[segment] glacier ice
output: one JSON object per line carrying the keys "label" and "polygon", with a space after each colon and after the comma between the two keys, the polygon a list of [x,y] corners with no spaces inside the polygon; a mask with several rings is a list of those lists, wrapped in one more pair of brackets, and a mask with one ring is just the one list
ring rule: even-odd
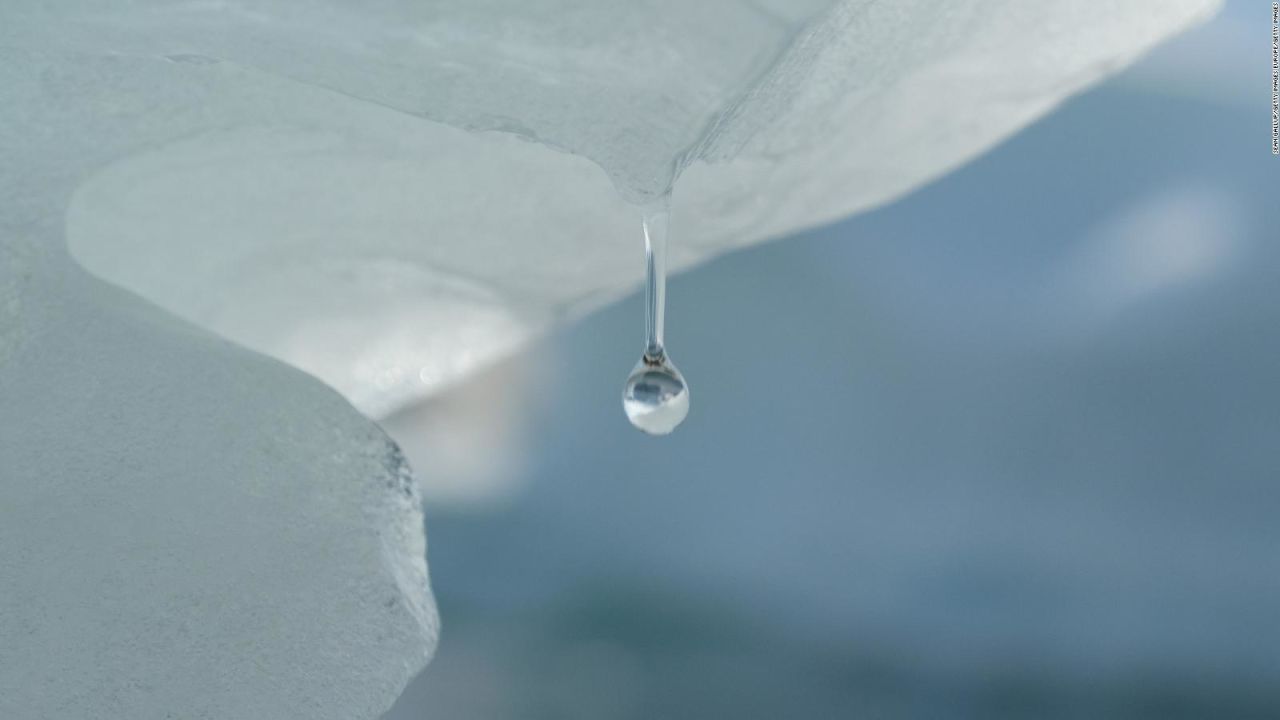
{"label": "glacier ice", "polygon": [[148,73],[125,70],[112,59],[2,47],[0,56],[0,338],[0,718],[373,718],[385,711],[435,648],[437,620],[428,582],[422,516],[416,487],[398,449],[375,425],[312,377],[216,337],[84,272],[65,251],[64,217],[72,195],[87,169],[144,146],[161,130],[176,137],[215,117],[207,108],[142,96]]}
{"label": "glacier ice", "polygon": [[436,635],[416,499],[394,446],[335,395],[299,373],[215,338],[219,336],[312,373],[368,415],[386,416],[516,348],[542,329],[621,295],[641,278],[638,204],[676,188],[670,261],[674,269],[891,200],[962,163],[1215,8],[1214,0],[1015,2],[709,0],[701,3],[444,0],[435,3],[213,0],[93,4],[63,0],[7,0],[0,11],[0,609],[0,717],[373,717],[427,659]]}
{"label": "glacier ice", "polygon": [[971,158],[1163,39],[1211,13],[1217,0],[1029,3],[1001,0],[938,4],[925,2],[567,2],[307,3],[276,0],[249,4],[137,2],[106,12],[32,2],[6,3],[0,43],[96,60],[79,98],[50,123],[71,133],[93,108],[152,104],[127,147],[89,163],[66,212],[67,241],[85,268],[225,337],[295,365],[328,382],[367,414],[382,418],[515,349],[547,326],[622,295],[641,279],[639,215],[633,206],[676,187],[670,262],[674,271],[740,246],[783,235],[892,200]]}
{"label": "glacier ice", "polygon": [[5,313],[0,391],[0,718],[371,718],[386,710],[434,649],[437,621],[427,579],[422,517],[414,481],[396,446],[342,398],[296,370],[236,347],[90,277],[64,260],[9,237],[4,246]]}

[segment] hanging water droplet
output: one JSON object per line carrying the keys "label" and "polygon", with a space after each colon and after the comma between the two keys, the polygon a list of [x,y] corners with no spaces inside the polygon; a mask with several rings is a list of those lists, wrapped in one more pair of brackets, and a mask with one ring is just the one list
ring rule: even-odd
{"label": "hanging water droplet", "polygon": [[662,203],[646,211],[643,220],[646,254],[646,346],[641,358],[628,378],[623,391],[623,406],[629,420],[637,428],[652,435],[665,435],[674,430],[685,418],[689,409],[689,390],[684,378],[668,357],[663,342],[665,307],[665,261],[668,211],[666,197]]}
{"label": "hanging water droplet", "polygon": [[653,358],[646,353],[639,361],[629,377],[623,390],[623,406],[629,420],[637,428],[652,435],[664,435],[669,433],[683,421],[689,411],[689,391],[683,377],[665,355]]}

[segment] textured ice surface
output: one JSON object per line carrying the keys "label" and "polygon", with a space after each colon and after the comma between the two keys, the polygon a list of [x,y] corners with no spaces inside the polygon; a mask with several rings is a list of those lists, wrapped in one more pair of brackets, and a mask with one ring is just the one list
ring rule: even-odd
{"label": "textured ice surface", "polygon": [[[64,209],[71,252],[91,271],[218,333],[318,375],[368,413],[383,416],[516,347],[547,324],[597,305],[634,287],[642,271],[638,215],[620,196],[636,202],[665,191],[679,168],[670,260],[674,268],[891,200],[965,161],[1214,8],[1215,0],[1029,3],[1012,0],[924,1],[490,2],[137,2],[99,9],[42,0],[9,0],[0,11],[0,47],[7,48],[6,71],[59,96],[61,106],[12,139],[37,159],[93,142],[95,150],[77,163],[78,191]],[[117,128],[123,141],[98,149],[104,115],[135,118]],[[6,163],[2,171],[30,183],[29,164]],[[7,114],[21,106],[1,87]]]}
{"label": "textured ice surface", "polygon": [[291,367],[247,352],[85,275],[82,270],[9,237],[3,248],[6,316],[0,326],[6,356],[0,370],[0,718],[370,718],[385,710],[434,649],[437,617],[427,582],[422,517],[412,477],[394,444],[336,394]]}
{"label": "textured ice surface", "polygon": [[66,254],[63,218],[72,194],[89,169],[163,137],[172,139],[271,105],[271,97],[247,95],[218,109],[196,103],[202,83],[185,83],[187,99],[150,93],[174,64],[3,47],[0,51],[0,398],[0,718],[371,718],[386,709],[435,648],[436,616],[427,581],[422,517],[412,479],[395,445],[337,394],[296,370],[232,345],[82,271]]}

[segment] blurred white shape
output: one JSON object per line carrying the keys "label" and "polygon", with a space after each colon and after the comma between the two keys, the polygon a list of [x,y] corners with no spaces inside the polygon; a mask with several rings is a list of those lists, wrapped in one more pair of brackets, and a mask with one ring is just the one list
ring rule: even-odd
{"label": "blurred white shape", "polygon": [[1072,259],[1065,264],[1053,295],[1069,327],[1088,327],[1104,323],[1133,306],[1155,296],[1206,281],[1228,268],[1242,241],[1241,217],[1245,210],[1228,192],[1206,185],[1175,185],[1143,198],[1129,206],[1090,233]]}
{"label": "blurred white shape", "polygon": [[[531,333],[531,322],[517,317],[502,299],[485,288],[448,275],[433,275],[427,267],[394,260],[355,258],[323,268],[304,265],[253,276],[260,284],[251,290],[240,283],[225,311],[226,319],[211,326],[226,336],[243,341],[319,377],[343,383],[335,387],[361,411],[372,417],[385,417],[429,390],[443,388],[475,371],[477,360],[505,356],[521,346]],[[297,323],[283,329],[265,325],[252,328],[237,321],[283,300],[295,307],[306,306]]]}
{"label": "blurred white shape", "polygon": [[421,469],[417,477],[424,500],[430,508],[448,505],[458,507],[490,504],[509,497],[518,487],[527,453],[527,429],[532,407],[538,399],[533,389],[547,382],[547,372],[541,359],[523,356],[483,370],[473,377],[412,406],[404,408],[380,421],[380,425],[395,439],[412,465]]}

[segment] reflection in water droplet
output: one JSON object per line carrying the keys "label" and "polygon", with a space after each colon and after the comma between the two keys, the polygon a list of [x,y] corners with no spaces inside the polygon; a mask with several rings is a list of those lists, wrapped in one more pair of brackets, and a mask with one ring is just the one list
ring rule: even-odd
{"label": "reflection in water droplet", "polygon": [[623,406],[629,420],[638,429],[653,435],[667,435],[683,421],[689,411],[689,389],[683,377],[668,357],[663,344],[665,305],[665,260],[668,213],[666,197],[661,204],[646,211],[643,219],[646,253],[646,341],[644,353],[629,377],[623,391]]}
{"label": "reflection in water droplet", "polygon": [[689,390],[681,374],[664,354],[656,359],[646,354],[641,359],[626,382],[623,393],[623,406],[629,420],[637,428],[651,435],[664,435],[669,433],[683,421],[689,411]]}

